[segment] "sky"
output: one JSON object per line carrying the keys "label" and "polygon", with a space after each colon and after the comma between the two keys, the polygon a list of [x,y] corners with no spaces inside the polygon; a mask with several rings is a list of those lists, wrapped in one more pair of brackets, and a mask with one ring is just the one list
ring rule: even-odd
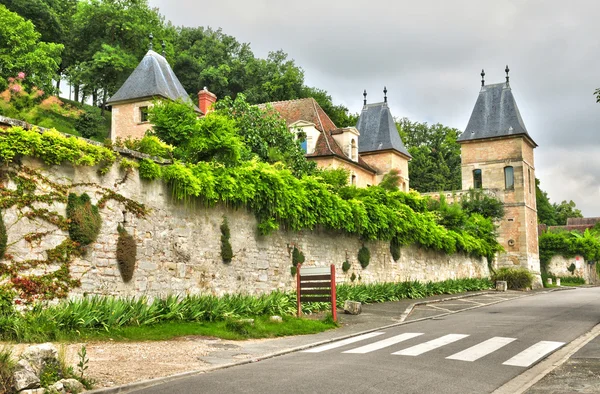
{"label": "sky", "polygon": [[393,115],[421,122],[438,123],[464,130],[480,90],[481,70],[485,69],[487,83],[499,83],[505,80],[504,66],[509,65],[511,87],[529,134],[539,146],[535,151],[536,175],[553,203],[572,199],[587,217],[600,215],[600,104],[595,101],[594,90],[600,87],[600,2],[580,0],[505,0],[501,1],[477,0],[368,0],[307,0],[290,2],[282,0],[204,0],[148,0],[150,4],[175,25],[220,28],[240,42],[250,43],[256,57],[266,57],[269,51],[282,49],[305,71],[305,84],[327,90],[336,104],[342,103],[355,113],[362,109],[363,89],[367,90],[369,103],[383,101],[383,86],[388,88],[388,101]]}

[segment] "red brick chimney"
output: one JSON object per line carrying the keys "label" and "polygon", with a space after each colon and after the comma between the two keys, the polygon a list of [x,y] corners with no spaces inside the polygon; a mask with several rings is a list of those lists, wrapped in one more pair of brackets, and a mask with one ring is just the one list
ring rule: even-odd
{"label": "red brick chimney", "polygon": [[198,93],[199,108],[205,116],[207,114],[212,110],[213,106],[217,99],[217,96],[209,91],[205,87],[200,91]]}

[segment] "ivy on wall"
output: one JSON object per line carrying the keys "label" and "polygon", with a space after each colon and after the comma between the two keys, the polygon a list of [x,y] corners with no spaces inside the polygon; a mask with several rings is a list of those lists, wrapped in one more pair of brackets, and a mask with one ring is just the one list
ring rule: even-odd
{"label": "ivy on wall", "polygon": [[116,255],[119,271],[124,282],[126,283],[130,282],[133,277],[137,256],[137,245],[134,237],[127,232],[120,224],[118,227],[118,235]]}
{"label": "ivy on wall", "polygon": [[89,196],[85,192],[79,196],[71,192],[68,197],[66,211],[69,222],[69,234],[71,239],[83,246],[89,245],[96,240],[100,232],[102,222],[97,206],[92,204]]}
{"label": "ivy on wall", "polygon": [[220,227],[221,233],[221,256],[224,263],[229,263],[232,261],[233,255],[232,247],[230,241],[230,227],[229,229],[227,218],[223,216],[223,221]]}

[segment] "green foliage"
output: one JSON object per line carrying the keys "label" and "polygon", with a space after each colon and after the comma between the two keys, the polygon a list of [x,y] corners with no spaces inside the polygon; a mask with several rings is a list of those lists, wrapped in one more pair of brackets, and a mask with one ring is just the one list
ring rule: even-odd
{"label": "green foliage", "polygon": [[314,175],[320,177],[323,181],[325,183],[330,186],[331,190],[335,192],[348,185],[348,181],[350,174],[348,170],[344,168],[340,167],[341,168],[319,168],[315,169]]}
{"label": "green foliage", "polygon": [[17,363],[12,356],[12,349],[4,345],[0,350],[0,393],[9,393],[13,392],[14,388],[14,374],[16,367]]}
{"label": "green foliage", "polygon": [[155,157],[167,159],[171,159],[173,155],[174,147],[161,141],[157,136],[147,134],[143,138],[139,139],[128,138],[122,141],[117,140],[116,145],[125,147],[129,149],[150,155]]}
{"label": "green foliage", "polygon": [[134,238],[120,225],[118,227],[118,236],[116,252],[116,257],[120,274],[125,283],[129,283],[133,277],[137,256],[137,244]]}
{"label": "green foliage", "polygon": [[36,86],[47,92],[52,91],[52,80],[55,76],[61,61],[60,57],[63,49],[63,44],[40,42],[40,35],[31,21],[27,21],[17,14],[8,10],[5,6],[0,4],[0,65],[0,81],[13,76],[21,72],[25,73],[28,77],[25,83],[28,87]]}
{"label": "green foliage", "polygon": [[355,273],[354,272],[352,273],[350,278],[351,282],[354,282],[355,281],[357,277]]}
{"label": "green foliage", "polygon": [[555,203],[551,204],[547,192],[540,189],[540,182],[536,177],[536,201],[538,213],[538,222],[551,226],[567,225],[567,218],[579,218],[583,216],[580,210],[576,208],[576,204],[572,200],[568,202],[563,200],[560,204]]}
{"label": "green foliage", "polygon": [[505,268],[507,267],[498,269],[492,276],[492,281],[506,281],[508,289],[524,289],[531,288],[533,281],[533,274],[528,270],[524,268]]}
{"label": "green foliage", "polygon": [[346,260],[345,260],[342,265],[342,271],[345,273],[349,271],[351,267],[351,264]]}
{"label": "green foliage", "polygon": [[319,105],[325,112],[333,122],[336,125],[340,127],[354,126],[358,123],[359,114],[350,114],[348,108],[341,104],[337,105],[333,104],[333,101],[330,95],[324,90],[317,88],[304,86],[301,92],[301,97],[311,97],[315,99]]}
{"label": "green foliage", "polygon": [[156,163],[152,160],[148,159],[141,159],[139,162],[139,175],[141,179],[150,180],[150,181],[158,179],[161,177],[161,167]]}
{"label": "green foliage", "polygon": [[89,365],[89,359],[87,356],[87,349],[85,345],[82,345],[80,349],[77,354],[78,358],[77,369],[78,376],[78,380],[83,381],[81,382],[85,381],[85,379],[84,375],[88,368],[89,368],[88,363]]}
{"label": "green foliage", "polygon": [[401,246],[395,238],[390,241],[390,252],[392,256],[394,261],[398,261],[398,260],[401,256]]}
{"label": "green foliage", "polygon": [[297,267],[295,266],[291,266],[290,269],[291,276],[295,276],[297,273]]}
{"label": "green foliage", "polygon": [[316,167],[316,163],[306,160],[304,153],[294,135],[288,128],[286,123],[276,111],[269,108],[265,110],[249,104],[244,95],[240,93],[234,101],[228,97],[218,101],[215,107],[217,113],[234,120],[237,132],[250,152],[246,152],[242,158],[248,160],[255,156],[266,163],[274,163],[280,161],[287,165],[297,177],[312,173]]}
{"label": "green foliage", "polygon": [[6,227],[4,223],[4,221],[1,210],[0,211],[0,260],[4,258],[4,255],[6,251],[8,238]]}
{"label": "green foliage", "polygon": [[391,191],[397,191],[401,181],[400,174],[399,170],[395,169],[391,169],[387,174],[385,174],[382,180],[378,186],[386,190]]}
{"label": "green foliage", "polygon": [[305,257],[303,253],[295,246],[294,247],[292,254],[292,264],[295,268],[299,264],[303,264],[305,260]]}
{"label": "green foliage", "polygon": [[227,219],[224,215],[223,221],[220,227],[221,233],[221,256],[224,263],[230,263],[233,257],[233,253],[232,248],[230,241],[230,228],[229,228]]}
{"label": "green foliage", "polygon": [[401,137],[412,158],[409,163],[410,187],[420,192],[434,192],[444,190],[461,190],[461,169],[460,146],[457,142],[457,138],[462,134],[460,130],[444,126],[440,124],[430,125],[426,123],[412,122],[406,118],[395,121]]}
{"label": "green foliage", "polygon": [[371,256],[370,251],[367,247],[363,245],[359,251],[358,254],[358,260],[362,268],[364,269],[369,265]]}
{"label": "green foliage", "polygon": [[46,362],[40,374],[40,386],[47,389],[51,385],[60,380],[64,377],[59,365],[56,361],[52,362]]}
{"label": "green foliage", "polygon": [[149,110],[149,122],[152,123],[152,133],[167,144],[175,146],[182,146],[188,143],[189,141],[196,132],[198,123],[198,115],[189,104],[179,101],[158,101]]}
{"label": "green foliage", "polygon": [[572,275],[574,274],[576,267],[574,263],[571,263],[567,268],[567,269],[571,274]]}
{"label": "green foliage", "polygon": [[542,272],[545,272],[547,265],[553,256],[558,255],[565,257],[583,256],[585,261],[600,261],[600,235],[595,231],[587,229],[582,233],[577,232],[555,231],[547,231],[539,235],[539,249]]}
{"label": "green foliage", "polygon": [[69,234],[71,239],[83,246],[89,245],[96,240],[101,228],[102,221],[97,206],[92,204],[89,196],[85,192],[79,196],[73,193],[69,193],[66,211],[69,221]]}
{"label": "green foliage", "polygon": [[0,130],[0,159],[5,162],[12,162],[17,155],[30,156],[39,158],[49,165],[57,165],[65,162],[69,162],[74,165],[84,165],[93,166],[103,162],[113,163],[115,159],[115,153],[104,147],[93,145],[88,143],[83,140],[72,137],[67,137],[56,131],[52,130],[41,133],[34,129],[26,131],[18,127],[13,127],[5,130]]}
{"label": "green foliage", "polygon": [[101,134],[103,130],[104,118],[98,113],[91,111],[85,111],[80,114],[75,123],[75,127],[82,137],[89,138],[95,137]]}
{"label": "green foliage", "polygon": [[139,163],[135,160],[133,159],[129,159],[122,157],[119,163],[120,170],[128,171],[128,172],[139,167]]}
{"label": "green foliage", "polygon": [[231,319],[226,321],[226,328],[231,331],[238,334],[243,336],[247,336],[248,335],[250,331],[252,326],[250,322],[246,320],[237,320]]}
{"label": "green foliage", "polygon": [[461,201],[461,205],[466,214],[469,215],[474,213],[478,213],[487,218],[494,220],[501,220],[504,216],[504,207],[501,201],[497,198],[493,196],[485,194],[481,189],[470,189],[468,195],[464,195]]}

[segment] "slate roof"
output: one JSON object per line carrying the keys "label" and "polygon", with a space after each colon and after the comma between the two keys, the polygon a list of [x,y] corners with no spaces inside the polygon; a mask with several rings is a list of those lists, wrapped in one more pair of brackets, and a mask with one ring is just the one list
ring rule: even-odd
{"label": "slate roof", "polygon": [[321,132],[316,143],[314,152],[305,156],[308,157],[320,157],[335,156],[353,164],[358,165],[364,169],[375,174],[376,170],[371,167],[364,161],[360,155],[358,157],[358,162],[351,160],[344,152],[332,135],[341,133],[342,129],[337,129],[330,132]]}
{"label": "slate roof", "polygon": [[[106,103],[112,105],[121,102],[146,98],[161,97],[173,100],[181,99],[185,102],[191,103],[192,102],[187,93],[165,58],[152,50],[149,50],[137,67],[121,87]],[[196,111],[200,111],[195,105]]]}
{"label": "slate roof", "polygon": [[313,98],[303,98],[305,99],[300,99],[267,103],[258,105],[259,108],[264,109],[269,105],[280,114],[283,119],[285,119],[288,126],[300,120],[308,121],[315,124],[315,127],[320,131],[326,131],[328,132],[337,129],[337,127],[325,112]]}
{"label": "slate roof", "polygon": [[518,135],[524,135],[536,146],[537,146],[527,131],[509,84],[504,83],[482,86],[471,116],[467,126],[465,130],[458,139],[459,142]]}
{"label": "slate roof", "polygon": [[360,133],[359,144],[359,153],[371,152],[392,149],[410,158],[411,156],[408,152],[401,139],[392,115],[386,102],[366,104],[363,108],[356,126]]}

